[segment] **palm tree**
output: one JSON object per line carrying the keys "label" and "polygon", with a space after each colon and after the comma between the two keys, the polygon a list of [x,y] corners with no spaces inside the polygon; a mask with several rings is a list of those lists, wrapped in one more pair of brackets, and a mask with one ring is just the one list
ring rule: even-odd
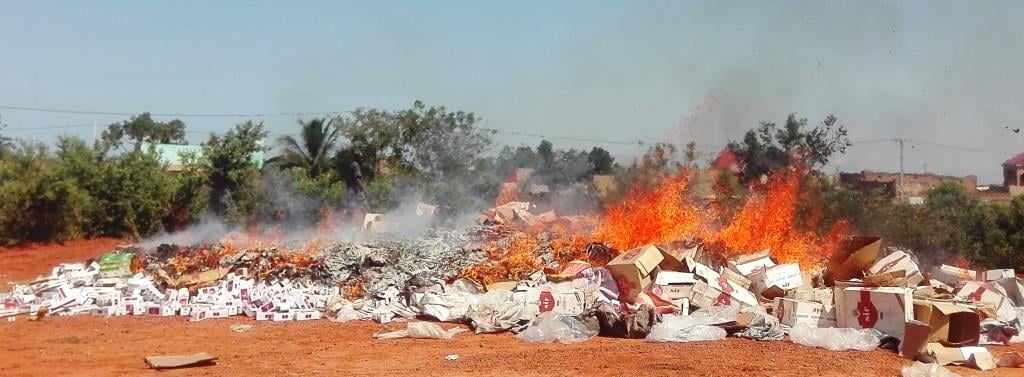
{"label": "palm tree", "polygon": [[283,136],[278,139],[284,150],[275,160],[281,169],[300,167],[305,168],[309,177],[316,177],[327,167],[329,155],[336,146],[339,136],[339,131],[334,118],[318,118],[308,122],[298,121],[301,128],[300,139],[290,136]]}

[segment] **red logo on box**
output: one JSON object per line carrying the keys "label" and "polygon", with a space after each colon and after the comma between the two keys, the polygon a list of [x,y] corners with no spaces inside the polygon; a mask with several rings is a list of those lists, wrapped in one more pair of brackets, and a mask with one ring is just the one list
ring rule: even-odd
{"label": "red logo on box", "polygon": [[720,283],[722,293],[717,297],[715,305],[731,305],[731,296],[730,294],[734,291],[724,275],[720,275],[718,279],[719,285]]}
{"label": "red logo on box", "polygon": [[976,290],[967,296],[967,299],[973,301],[980,301],[985,290],[985,286],[979,286]]}
{"label": "red logo on box", "polygon": [[555,300],[551,292],[547,291],[540,292],[539,301],[539,310],[541,313],[550,311],[554,309],[555,305]]}
{"label": "red logo on box", "polygon": [[617,286],[621,294],[628,295],[632,292],[638,289],[638,285],[634,283],[623,277],[619,276],[614,279]]}
{"label": "red logo on box", "polygon": [[859,325],[863,328],[873,328],[879,319],[879,314],[876,308],[871,301],[870,292],[865,290],[861,292],[861,300],[857,303],[856,312],[857,318]]}

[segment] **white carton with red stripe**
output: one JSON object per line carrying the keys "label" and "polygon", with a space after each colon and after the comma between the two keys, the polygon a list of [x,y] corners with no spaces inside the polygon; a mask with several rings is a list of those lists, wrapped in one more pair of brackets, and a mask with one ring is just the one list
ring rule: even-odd
{"label": "white carton with red stripe", "polygon": [[990,306],[995,310],[997,320],[1006,322],[1013,321],[1016,317],[1016,313],[1011,302],[1006,297],[996,291],[992,283],[984,283],[973,281],[965,283],[956,293],[954,297],[958,300],[974,302]]}
{"label": "white carton with red stripe", "polygon": [[862,329],[867,328],[874,328],[886,334],[902,339],[906,322],[914,320],[913,303],[913,290],[909,288],[895,287],[849,287],[842,290],[842,297],[836,297],[837,306],[836,311],[836,318],[838,327],[846,327]]}

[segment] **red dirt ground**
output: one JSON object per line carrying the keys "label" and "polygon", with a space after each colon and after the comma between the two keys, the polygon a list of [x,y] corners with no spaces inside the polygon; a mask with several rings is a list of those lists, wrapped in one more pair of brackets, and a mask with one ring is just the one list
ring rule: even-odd
{"label": "red dirt ground", "polygon": [[[652,344],[637,340],[598,338],[577,345],[540,345],[518,342],[511,334],[481,335],[461,333],[453,340],[373,340],[371,334],[405,327],[400,322],[384,325],[367,322],[337,324],[326,321],[278,323],[256,322],[243,317],[192,323],[181,317],[48,317],[38,322],[28,322],[24,316],[13,322],[0,322],[0,376],[64,375],[69,376],[172,376],[267,375],[332,376],[336,375],[595,376],[643,375],[664,376],[692,375],[711,376],[896,376],[906,362],[889,350],[834,352],[800,346],[787,341],[763,342],[731,338],[724,341],[683,344]],[[54,263],[96,256],[119,243],[116,239],[73,246],[39,247],[16,254],[0,253],[0,276],[30,277],[47,272]],[[220,358],[215,366],[157,372],[148,369],[142,358],[148,355],[188,354],[205,351]],[[988,373],[954,366],[959,374],[996,377],[1024,375],[1024,370],[999,368]],[[1009,350],[1024,352],[1024,344],[1011,347],[988,347],[997,356]],[[235,323],[253,324],[252,331],[235,333],[228,328]],[[445,361],[448,354],[459,354],[458,361]]]}

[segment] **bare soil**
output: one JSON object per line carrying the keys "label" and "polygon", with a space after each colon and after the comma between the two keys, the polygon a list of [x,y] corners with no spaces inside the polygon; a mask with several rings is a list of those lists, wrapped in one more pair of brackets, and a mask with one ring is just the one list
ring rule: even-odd
{"label": "bare soil", "polygon": [[[170,376],[272,375],[321,376],[350,375],[543,376],[688,376],[898,376],[906,362],[889,350],[836,352],[800,346],[787,341],[765,342],[731,338],[723,341],[682,344],[652,344],[637,340],[598,338],[577,345],[538,345],[517,341],[512,334],[480,335],[461,333],[453,340],[373,340],[374,333],[404,328],[404,323],[379,324],[368,322],[333,323],[326,321],[276,323],[256,322],[243,317],[190,323],[183,317],[48,317],[33,323],[20,316],[15,322],[0,322],[0,376],[60,375],[65,376]],[[0,276],[10,279],[36,276],[49,270],[53,264],[96,256],[119,243],[116,239],[102,242],[34,248],[18,252],[0,251]],[[204,351],[220,357],[216,365],[158,372],[149,369],[142,358],[149,355],[191,354]],[[968,376],[1024,376],[1024,370],[1002,368],[987,372],[953,366],[955,372]],[[1008,351],[1024,352],[1024,344],[1011,347],[989,347],[996,356]],[[233,333],[229,326],[240,323],[255,325],[249,332]],[[457,361],[445,361],[446,355],[459,355]]]}

